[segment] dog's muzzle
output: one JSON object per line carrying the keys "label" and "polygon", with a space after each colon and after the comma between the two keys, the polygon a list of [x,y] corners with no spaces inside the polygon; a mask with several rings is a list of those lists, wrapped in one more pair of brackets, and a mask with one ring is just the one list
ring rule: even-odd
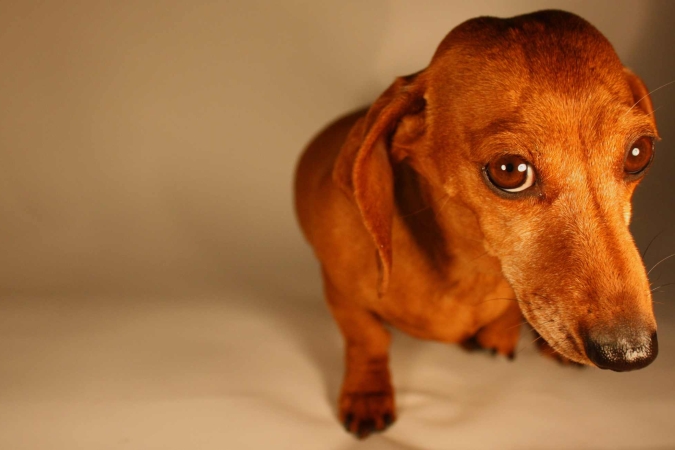
{"label": "dog's muzzle", "polygon": [[602,369],[608,369],[619,372],[639,369],[647,366],[655,359],[658,353],[658,342],[656,332],[637,331],[621,327],[617,329],[590,331],[584,336],[584,344],[587,357],[598,367]]}

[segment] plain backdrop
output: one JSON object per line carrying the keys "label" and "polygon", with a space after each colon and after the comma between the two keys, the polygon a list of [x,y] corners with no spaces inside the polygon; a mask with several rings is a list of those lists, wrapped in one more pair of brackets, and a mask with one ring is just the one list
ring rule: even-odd
{"label": "plain backdrop", "polygon": [[[675,125],[675,69],[675,2],[666,0],[612,1],[281,1],[0,1],[0,357],[0,442],[7,448],[350,448],[354,443],[336,425],[334,404],[342,369],[339,335],[323,305],[317,266],[294,221],[291,187],[295,161],[313,134],[336,116],[371,102],[395,77],[425,68],[438,43],[453,26],[478,15],[510,16],[547,8],[567,9],[586,18],[610,39],[623,62],[643,78],[652,93],[661,137],[653,169],[636,193],[632,229],[641,249],[655,239],[644,259],[648,267],[675,251]],[[371,440],[368,448],[450,448],[442,442],[464,442],[460,448],[601,448],[675,446],[675,432],[651,417],[644,429],[627,417],[595,423],[621,407],[663,418],[675,415],[672,380],[675,342],[673,295],[666,288],[655,296],[662,348],[660,359],[629,385],[637,403],[603,409],[603,401],[628,393],[603,394],[583,412],[554,402],[548,426],[529,414],[515,435],[485,434],[475,421],[459,435],[445,420],[448,410],[486,395],[482,388],[445,401],[441,395],[424,397],[436,408],[426,414],[439,425],[431,443],[420,441],[402,419],[389,437]],[[442,371],[449,378],[502,370],[527,372],[535,384],[539,373],[555,380],[561,368],[531,361],[529,369],[512,369],[479,357],[468,372],[449,363]],[[464,360],[461,352],[399,337],[402,359],[424,363],[424,349]],[[562,429],[570,418],[625,431],[592,440],[592,430]],[[651,275],[658,284],[673,282],[673,262],[665,261]],[[513,413],[507,400],[495,402],[486,424]],[[589,369],[584,382],[590,399],[606,380]],[[399,376],[414,399],[423,387],[416,375]],[[532,427],[551,427],[549,437],[527,435]],[[652,437],[647,442],[626,431],[632,426]],[[652,386],[651,397],[634,394],[644,385]],[[529,404],[522,403],[513,410],[528,411]],[[433,372],[436,357],[426,361]],[[278,400],[268,403],[263,391]],[[500,380],[484,379],[487,387]]]}

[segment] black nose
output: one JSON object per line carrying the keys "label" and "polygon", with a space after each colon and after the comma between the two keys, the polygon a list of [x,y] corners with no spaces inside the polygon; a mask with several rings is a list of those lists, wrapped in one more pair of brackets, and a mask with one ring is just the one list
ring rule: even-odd
{"label": "black nose", "polygon": [[589,332],[584,341],[587,356],[595,365],[602,369],[608,369],[619,372],[639,369],[647,366],[655,359],[658,353],[657,333],[606,332],[598,333]]}

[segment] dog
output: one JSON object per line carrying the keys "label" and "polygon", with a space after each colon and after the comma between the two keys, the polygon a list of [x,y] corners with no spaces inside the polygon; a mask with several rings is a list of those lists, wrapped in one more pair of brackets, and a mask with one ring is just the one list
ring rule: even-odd
{"label": "dog", "polygon": [[297,165],[295,187],[296,212],[303,232],[320,261],[326,300],[345,340],[346,367],[339,400],[339,420],[360,439],[388,427],[397,418],[388,361],[390,335],[383,323],[388,323],[413,336],[486,349],[512,358],[525,320],[541,338],[541,351],[565,361],[621,372],[648,366],[659,353],[648,275],[629,231],[632,194],[651,164],[658,135],[649,92],[639,77],[623,66],[608,40],[586,20],[564,11],[543,11],[507,19],[481,17],[459,24],[441,42],[428,67],[412,75],[398,78],[369,108],[348,115],[331,124],[310,143]]}

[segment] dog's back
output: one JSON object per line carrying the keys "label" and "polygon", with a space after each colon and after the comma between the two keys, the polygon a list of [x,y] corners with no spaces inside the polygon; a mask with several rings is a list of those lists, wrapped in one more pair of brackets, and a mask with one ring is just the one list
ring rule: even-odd
{"label": "dog's back", "polygon": [[[366,110],[360,110],[340,118],[329,125],[314,138],[303,153],[296,168],[295,187],[295,206],[300,225],[307,240],[315,247],[314,239],[315,231],[322,217],[326,216],[330,201],[328,197],[335,195],[340,195],[336,192],[336,187],[332,180],[332,174],[337,157],[350,131],[358,119],[365,115]],[[327,218],[323,220],[331,220]]]}

